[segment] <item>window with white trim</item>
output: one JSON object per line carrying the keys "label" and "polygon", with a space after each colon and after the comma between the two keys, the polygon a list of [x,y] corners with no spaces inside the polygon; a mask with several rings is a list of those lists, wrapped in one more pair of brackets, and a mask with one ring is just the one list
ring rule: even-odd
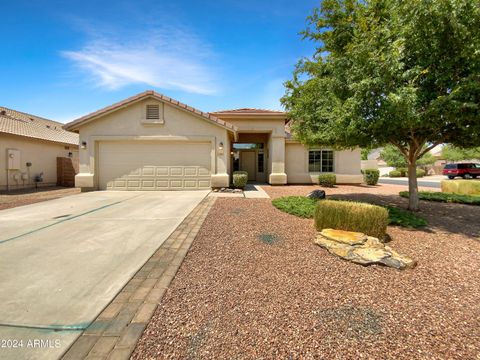
{"label": "window with white trim", "polygon": [[333,150],[309,150],[309,154],[308,163],[309,172],[334,172],[334,154]]}

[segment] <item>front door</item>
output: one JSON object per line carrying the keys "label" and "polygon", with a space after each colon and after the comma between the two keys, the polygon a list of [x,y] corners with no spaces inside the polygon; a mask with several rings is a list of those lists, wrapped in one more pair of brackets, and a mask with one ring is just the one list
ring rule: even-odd
{"label": "front door", "polygon": [[256,152],[254,151],[241,151],[240,154],[240,170],[242,171],[246,171],[248,174],[248,181],[256,181]]}

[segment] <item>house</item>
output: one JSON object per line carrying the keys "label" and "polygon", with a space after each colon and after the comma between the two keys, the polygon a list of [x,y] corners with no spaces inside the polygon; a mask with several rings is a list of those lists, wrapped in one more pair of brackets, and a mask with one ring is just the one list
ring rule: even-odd
{"label": "house", "polygon": [[63,124],[57,122],[3,107],[0,107],[0,190],[10,190],[40,186],[63,185],[68,182],[67,175],[71,178],[73,184],[75,163],[78,163],[78,134],[63,130]]}
{"label": "house", "polygon": [[202,189],[230,186],[232,172],[236,170],[247,170],[249,180],[279,185],[290,183],[316,183],[320,172],[331,172],[336,174],[338,183],[359,183],[363,180],[360,171],[360,150],[348,151],[336,151],[325,148],[307,148],[294,140],[286,130],[286,116],[285,112],[249,108],[206,113],[153,91],[146,91],[85,116],[65,125],[66,130],[78,132],[80,136],[80,171],[76,178],[76,186],[84,189],[147,190]]}

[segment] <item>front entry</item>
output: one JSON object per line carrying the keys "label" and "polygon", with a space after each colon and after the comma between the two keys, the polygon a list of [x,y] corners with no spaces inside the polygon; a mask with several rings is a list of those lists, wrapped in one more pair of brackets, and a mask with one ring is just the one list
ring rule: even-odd
{"label": "front entry", "polygon": [[250,151],[246,150],[242,150],[240,153],[240,170],[242,171],[246,171],[248,174],[248,181],[256,181],[256,151],[252,150]]}

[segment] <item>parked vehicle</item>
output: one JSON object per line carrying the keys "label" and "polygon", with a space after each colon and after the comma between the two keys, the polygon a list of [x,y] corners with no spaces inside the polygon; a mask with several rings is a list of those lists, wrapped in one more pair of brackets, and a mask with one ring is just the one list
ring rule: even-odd
{"label": "parked vehicle", "polygon": [[448,176],[449,179],[453,179],[458,176],[465,179],[470,178],[475,178],[480,175],[480,164],[476,163],[461,163],[457,164],[446,164],[443,170],[442,174]]}

